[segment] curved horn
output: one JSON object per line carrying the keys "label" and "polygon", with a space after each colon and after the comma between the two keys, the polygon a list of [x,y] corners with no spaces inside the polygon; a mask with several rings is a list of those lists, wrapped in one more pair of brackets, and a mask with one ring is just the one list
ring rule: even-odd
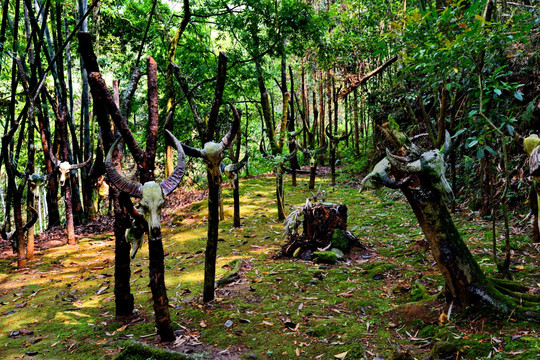
{"label": "curved horn", "polygon": [[12,159],[9,163],[9,164],[11,167],[16,176],[20,178],[25,178],[26,176],[26,174],[21,172],[17,169],[17,166],[13,163]]}
{"label": "curved horn", "polygon": [[51,160],[55,166],[56,167],[58,168],[59,167],[61,162],[56,158],[51,148],[49,150],[49,155]]}
{"label": "curved horn", "polygon": [[337,139],[340,141],[345,140],[352,134],[352,131],[353,133],[352,129],[351,130],[348,134],[343,135]]}
{"label": "curved horn", "polygon": [[451,148],[451,137],[449,132],[447,131],[449,130],[445,130],[445,140],[442,149],[442,154],[446,156],[449,152]]}
{"label": "curved horn", "polygon": [[78,164],[71,164],[69,168],[71,170],[76,170],[81,168],[84,167],[89,164],[92,159],[92,154],[90,154],[90,156],[85,162]]}
{"label": "curved horn", "polygon": [[246,153],[241,161],[235,164],[231,164],[226,166],[227,170],[230,172],[236,172],[240,170],[247,162],[248,158],[248,154]]}
{"label": "curved horn", "polygon": [[412,173],[420,172],[422,170],[421,165],[421,161],[420,159],[411,162],[409,159],[392,154],[387,148],[386,152],[389,162],[390,160],[391,165],[398,169],[400,171]]}
{"label": "curved horn", "polygon": [[223,149],[227,148],[232,141],[235,137],[240,127],[240,115],[238,111],[233,105],[229,103],[233,113],[233,120],[234,118],[232,125],[227,134],[223,137],[221,141],[221,145]]}
{"label": "curved horn", "polygon": [[30,207],[30,209],[32,213],[32,218],[24,225],[23,230],[24,231],[26,232],[27,231],[35,224],[38,219],[38,214],[36,210],[32,207]]}
{"label": "curved horn", "polygon": [[169,175],[170,176],[159,184],[164,194],[167,195],[173,191],[178,185],[182,179],[185,172],[186,161],[185,160],[185,154],[181,143],[169,130],[165,130],[166,133],[170,138],[173,142],[176,149],[178,153],[178,159],[173,173]]}
{"label": "curved horn", "polygon": [[261,136],[261,139],[259,149],[261,153],[264,158],[268,158],[271,156],[265,151],[264,146],[264,136]]}
{"label": "curved horn", "polygon": [[[290,161],[296,154],[298,149],[298,145],[297,147],[296,145],[294,151],[284,156],[285,160],[286,161]],[[297,146],[296,142],[295,143]]]}
{"label": "curved horn", "polygon": [[302,147],[301,145],[296,142],[296,146],[299,151],[300,151],[305,155],[310,156],[310,150],[307,149]]}
{"label": "curved horn", "polygon": [[[302,121],[302,128],[298,131],[289,132],[290,137],[295,138],[303,132],[306,126],[305,125],[304,121]],[[296,120],[295,121],[296,123]]]}
{"label": "curved horn", "polygon": [[137,182],[133,182],[128,180],[118,173],[112,162],[112,154],[113,150],[117,147],[119,140],[120,142],[121,137],[119,137],[110,148],[107,155],[106,160],[106,169],[110,180],[113,185],[119,190],[127,193],[135,197],[142,197],[142,185]]}
{"label": "curved horn", "polygon": [[185,144],[181,143],[181,145],[186,156],[187,155],[193,157],[199,158],[203,158],[204,156],[204,154],[198,149],[192,147]]}
{"label": "curved horn", "polygon": [[327,151],[328,145],[328,141],[324,146],[320,148],[315,150],[314,155],[320,155]]}
{"label": "curved horn", "polygon": [[335,138],[331,133],[330,128],[330,124],[328,124],[325,128],[325,132],[328,137],[332,140],[335,140]]}

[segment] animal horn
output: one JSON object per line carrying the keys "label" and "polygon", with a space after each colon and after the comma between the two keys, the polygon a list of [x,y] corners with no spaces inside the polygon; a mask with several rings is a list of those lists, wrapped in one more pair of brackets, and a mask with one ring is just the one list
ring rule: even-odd
{"label": "animal horn", "polygon": [[170,176],[159,184],[164,194],[167,195],[173,191],[178,185],[182,179],[185,172],[186,161],[185,160],[185,154],[181,143],[169,130],[165,130],[165,131],[173,142],[176,149],[178,153],[178,160],[175,167],[173,173],[169,175]]}
{"label": "animal horn", "polygon": [[398,156],[393,154],[386,148],[386,152],[389,162],[390,160],[391,165],[401,171],[405,172],[414,173],[422,171],[421,163],[420,159],[411,162],[411,161],[404,157]]}
{"label": "animal horn", "polygon": [[60,166],[60,162],[55,156],[51,148],[49,150],[49,155],[51,160],[55,166],[55,167],[59,167]]}
{"label": "animal horn", "polygon": [[84,162],[79,164],[74,164],[70,165],[70,170],[76,170],[81,168],[84,167],[89,164],[92,159],[92,153],[89,158]]}
{"label": "animal horn", "polygon": [[316,155],[320,155],[324,153],[327,149],[328,145],[328,141],[324,146],[316,150],[314,154]]}
{"label": "animal horn", "polygon": [[295,144],[296,145],[294,151],[286,155],[285,156],[285,161],[289,161],[293,159],[293,157],[296,155],[298,148],[296,141]]}
{"label": "animal horn", "polygon": [[38,214],[35,208],[31,207],[30,208],[30,209],[32,213],[32,218],[24,225],[23,230],[24,231],[26,232],[27,231],[35,224],[38,219]]}
{"label": "animal horn", "polygon": [[229,172],[236,172],[240,170],[247,162],[248,158],[248,154],[246,153],[244,157],[240,162],[233,164],[227,165],[226,167],[228,168]]}
{"label": "animal horn", "polygon": [[265,151],[264,144],[264,136],[261,136],[261,139],[259,149],[261,153],[264,158],[269,158],[270,155]]}
{"label": "animal horn", "polygon": [[[303,125],[301,129],[298,131],[294,131],[289,133],[290,137],[295,138],[303,132],[306,127],[304,121],[302,121],[302,125]],[[295,121],[296,123],[296,120]]]}
{"label": "animal horn", "polygon": [[449,130],[445,130],[445,139],[442,150],[443,150],[443,155],[445,155],[446,156],[449,152],[451,148],[451,137],[448,131]]}
{"label": "animal horn", "polygon": [[352,128],[351,131],[349,133],[342,136],[338,138],[340,140],[338,141],[346,140],[352,133]]}
{"label": "animal horn", "polygon": [[297,143],[296,142],[297,149],[301,151],[304,154],[308,156],[310,156],[310,150],[307,149],[302,147],[302,146]]}
{"label": "animal horn", "polygon": [[121,137],[119,137],[110,148],[107,155],[106,160],[106,169],[110,180],[113,185],[119,190],[127,193],[135,197],[142,197],[142,185],[137,182],[133,182],[128,180],[118,173],[112,162],[112,153],[118,144]]}
{"label": "animal horn", "polygon": [[330,129],[330,125],[328,124],[325,128],[325,132],[329,139],[330,138],[331,140],[335,140],[335,138],[331,133]]}
{"label": "animal horn", "polygon": [[222,149],[228,148],[230,144],[235,137],[240,127],[240,115],[237,109],[231,104],[229,104],[232,110],[233,114],[233,121],[232,125],[227,134],[223,137],[221,141],[221,145]]}

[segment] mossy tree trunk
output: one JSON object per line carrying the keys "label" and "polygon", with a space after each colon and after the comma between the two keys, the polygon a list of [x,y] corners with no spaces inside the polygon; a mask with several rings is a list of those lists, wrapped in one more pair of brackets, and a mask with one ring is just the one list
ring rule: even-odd
{"label": "mossy tree trunk", "polygon": [[276,168],[276,196],[278,216],[278,220],[285,220],[286,217],[285,212],[284,198],[283,181],[283,170],[282,168],[279,164]]}
{"label": "mossy tree trunk", "polygon": [[419,178],[420,185],[415,188],[404,187],[402,190],[408,201],[420,225],[429,244],[436,262],[444,277],[446,286],[446,295],[448,300],[455,300],[460,304],[464,306],[475,303],[478,299],[478,295],[485,290],[487,279],[462,239],[454,224],[450,214],[439,193],[425,184],[427,180]]}

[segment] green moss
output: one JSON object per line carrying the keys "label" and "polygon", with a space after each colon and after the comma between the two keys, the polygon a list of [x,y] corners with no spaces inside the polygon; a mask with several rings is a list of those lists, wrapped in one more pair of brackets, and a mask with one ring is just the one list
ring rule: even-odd
{"label": "green moss", "polygon": [[188,360],[193,358],[181,354],[166,350],[158,348],[151,347],[140,343],[130,343],[114,360]]}
{"label": "green moss", "polygon": [[334,229],[331,240],[332,246],[346,252],[349,250],[349,246],[345,231],[341,229]]}
{"label": "green moss", "polygon": [[446,341],[440,341],[435,343],[433,348],[432,350],[432,354],[434,358],[439,359],[446,358],[452,356],[456,356],[456,355],[459,351],[458,347],[453,343]]}
{"label": "green moss", "polygon": [[337,256],[334,252],[330,251],[316,251],[313,253],[315,261],[318,263],[331,264],[335,264],[337,261]]}

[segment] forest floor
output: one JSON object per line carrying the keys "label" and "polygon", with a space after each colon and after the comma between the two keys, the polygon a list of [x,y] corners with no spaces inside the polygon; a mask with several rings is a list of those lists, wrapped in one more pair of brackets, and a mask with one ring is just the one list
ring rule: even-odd
{"label": "forest floor", "polygon": [[[234,260],[242,261],[240,276],[233,282],[216,289],[216,300],[206,305],[201,300],[207,220],[206,200],[202,191],[183,193],[177,190],[164,213],[163,232],[167,286],[173,324],[178,336],[174,344],[159,344],[154,330],[151,294],[148,285],[148,250],[145,244],[132,262],[132,292],[135,296],[136,316],[126,324],[114,320],[114,238],[111,231],[111,218],[104,217],[78,230],[78,245],[63,245],[63,230],[57,229],[38,237],[36,256],[24,270],[16,270],[14,258],[5,242],[0,250],[0,359],[113,359],[133,341],[175,350],[198,359],[357,359],[391,358],[395,352],[409,351],[414,358],[424,359],[437,341],[450,341],[457,346],[463,359],[540,359],[540,325],[515,320],[512,316],[454,310],[447,320],[448,306],[442,298],[443,283],[423,236],[408,205],[399,192],[387,189],[358,193],[356,181],[342,182],[333,189],[327,179],[317,179],[326,193],[326,201],[348,205],[348,226],[368,250],[355,249],[335,266],[275,257],[284,241],[282,223],[277,220],[274,176],[264,176],[240,180],[242,228],[232,228],[232,188],[224,188],[225,220],[221,222],[217,270],[219,278],[226,274]],[[514,213],[511,243],[513,251],[512,273],[535,293],[540,293],[539,248],[529,242],[525,217]],[[463,237],[486,274],[497,275],[491,252],[491,222],[480,219],[474,212],[461,212],[453,216]],[[308,177],[300,175],[297,188],[292,188],[289,176],[285,182],[285,200],[289,211],[303,204],[311,194],[307,189]]]}

